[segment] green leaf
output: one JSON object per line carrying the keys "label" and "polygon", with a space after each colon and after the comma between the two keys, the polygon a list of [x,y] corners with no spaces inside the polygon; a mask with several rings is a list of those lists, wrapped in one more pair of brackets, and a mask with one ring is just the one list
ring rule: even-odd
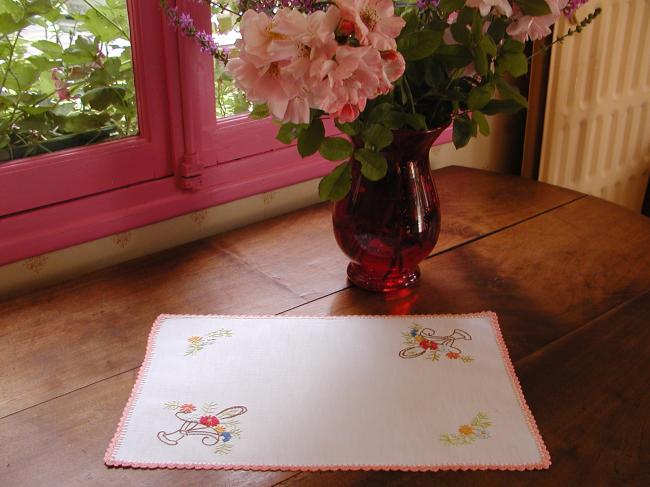
{"label": "green leaf", "polygon": [[249,117],[253,119],[261,119],[265,118],[269,116],[269,112],[268,108],[266,104],[255,104],[252,111],[250,112]]}
{"label": "green leaf", "polygon": [[472,135],[473,130],[471,121],[469,119],[466,115],[464,115],[454,119],[453,124],[453,130],[452,135],[454,146],[459,149],[467,145]]}
{"label": "green leaf", "polygon": [[473,56],[475,68],[477,73],[481,76],[486,76],[489,67],[488,62],[487,55],[484,49],[480,45],[473,48]]}
{"label": "green leaf", "polygon": [[343,160],[350,157],[353,151],[353,145],[347,140],[340,137],[326,137],[320,145],[319,152],[326,160],[335,161]]}
{"label": "green leaf", "polygon": [[48,122],[43,114],[36,115],[30,115],[21,119],[18,123],[23,130],[27,130],[42,131],[47,128]]}
{"label": "green leaf", "polygon": [[518,41],[511,38],[509,38],[504,41],[502,48],[503,52],[508,53],[523,53],[525,46],[524,44]]}
{"label": "green leaf", "polygon": [[95,43],[89,39],[83,36],[77,36],[74,44],[76,48],[87,52],[94,57],[97,51],[97,47]]}
{"label": "green leaf", "polygon": [[540,16],[550,14],[551,10],[549,6],[545,0],[514,0],[516,4],[520,6],[523,12],[528,15],[535,16]]}
{"label": "green leaf", "polygon": [[53,8],[50,0],[29,0],[26,4],[26,10],[29,15],[32,15],[39,14],[37,15],[48,14]]}
{"label": "green leaf", "polygon": [[496,72],[500,75],[508,71],[512,76],[517,77],[521,76],[527,73],[528,69],[528,60],[524,53],[507,53],[496,59]]}
{"label": "green leaf", "polygon": [[497,47],[493,39],[489,35],[485,35],[481,40],[479,44],[486,53],[492,57],[496,56],[497,52]]}
{"label": "green leaf", "polygon": [[33,65],[41,72],[49,71],[54,67],[58,67],[61,63],[54,60],[52,60],[45,56],[32,56],[26,59]]}
{"label": "green leaf", "polygon": [[115,106],[124,105],[124,101],[126,94],[126,89],[119,87],[103,87],[99,88],[93,89],[84,94],[81,98],[84,104],[88,104],[94,109],[100,111],[106,110],[110,106]]}
{"label": "green leaf", "polygon": [[110,120],[110,116],[106,113],[91,114],[87,113],[74,112],[69,116],[65,117],[61,117],[61,127],[64,132],[69,133],[74,133],[83,132],[88,130],[100,128],[106,124]]}
{"label": "green leaf", "polygon": [[0,9],[4,12],[8,13],[12,18],[15,23],[23,19],[25,14],[25,10],[23,6],[19,1],[15,0],[0,0]]}
{"label": "green leaf", "polygon": [[441,0],[438,6],[439,10],[445,13],[450,13],[457,10],[461,9],[465,4],[465,0]]}
{"label": "green leaf", "polygon": [[444,68],[438,63],[427,63],[425,75],[425,81],[431,88],[436,88],[445,84],[446,74]]}
{"label": "green leaf", "polygon": [[[40,72],[32,64],[24,61],[13,62],[6,78],[6,87],[15,91],[16,92],[20,92],[27,91],[38,78]],[[2,75],[0,79],[4,77],[4,69],[0,68],[0,72]]]}
{"label": "green leaf", "polygon": [[466,26],[470,26],[473,22],[474,17],[478,14],[477,9],[465,6],[459,13],[456,22],[458,24]]}
{"label": "green leaf", "polygon": [[361,163],[361,172],[363,176],[372,181],[376,181],[384,177],[387,171],[387,162],[383,155],[375,151],[364,148],[356,150],[354,155],[355,159]]}
{"label": "green leaf", "polygon": [[393,108],[392,103],[381,103],[371,109],[366,120],[370,123],[384,122]]}
{"label": "green leaf", "polygon": [[452,68],[461,68],[466,66],[473,62],[472,52],[466,47],[462,45],[443,45],[438,48],[436,52],[436,57],[440,57],[442,63]]}
{"label": "green leaf", "polygon": [[513,100],[491,100],[481,111],[486,115],[494,115],[498,113],[514,114],[515,113],[522,109],[522,106]]}
{"label": "green leaf", "polygon": [[395,111],[391,111],[387,116],[383,124],[392,129],[399,129],[407,126],[417,130],[426,130],[427,128],[425,115],[414,113],[404,113]]}
{"label": "green leaf", "polygon": [[86,30],[103,41],[108,42],[118,38],[124,38],[124,35],[118,26],[118,23],[111,19],[114,23],[109,21],[95,10],[89,9],[84,16],[83,24],[85,29]]}
{"label": "green leaf", "polygon": [[342,123],[335,119],[335,126],[340,130],[347,135],[352,136],[356,136],[359,132],[360,128],[360,124],[358,120],[352,122],[346,123]]}
{"label": "green leaf", "polygon": [[23,19],[17,22],[12,17],[10,13],[4,13],[0,15],[0,35],[6,34],[10,34],[18,31],[28,25],[27,19]]}
{"label": "green leaf", "polygon": [[58,44],[50,41],[44,40],[40,40],[32,43],[31,45],[45,54],[55,58],[60,58],[63,52],[63,48]]}
{"label": "green leaf", "polygon": [[508,24],[508,20],[503,17],[495,17],[488,28],[487,34],[498,44],[505,36]]}
{"label": "green leaf", "polygon": [[370,145],[376,150],[380,150],[392,143],[393,139],[393,135],[391,130],[383,125],[379,124],[371,124],[364,129],[362,133],[362,138],[366,144]]}
{"label": "green leaf", "polygon": [[458,42],[467,46],[471,45],[472,41],[471,33],[464,24],[457,23],[453,23],[450,28],[453,38]]}
{"label": "green leaf", "polygon": [[302,157],[305,157],[316,153],[321,145],[325,132],[324,126],[321,118],[317,118],[313,120],[305,130],[301,131],[298,137],[298,146],[297,144],[298,151]]}
{"label": "green leaf", "polygon": [[336,167],[331,173],[323,178],[319,184],[319,197],[324,200],[338,201],[344,198],[350,190],[352,177],[351,174],[351,166],[349,162],[345,162]]}
{"label": "green leaf", "polygon": [[290,144],[296,137],[296,125],[292,123],[285,123],[281,125],[281,126],[277,134],[276,139],[281,142],[285,144]]}
{"label": "green leaf", "polygon": [[63,61],[67,64],[74,65],[83,65],[93,61],[95,59],[94,56],[87,51],[73,47],[65,50],[62,56]]}
{"label": "green leaf", "polygon": [[109,57],[104,60],[104,70],[113,78],[118,78],[120,73],[121,64],[121,60],[117,57]]}
{"label": "green leaf", "polygon": [[397,43],[397,50],[402,53],[406,61],[412,61],[426,58],[432,55],[439,46],[442,39],[442,31],[424,30],[422,31],[417,31],[400,36]]}
{"label": "green leaf", "polygon": [[218,32],[223,34],[227,33],[233,29],[233,17],[230,15],[226,16],[220,16],[217,18]]}
{"label": "green leaf", "polygon": [[472,89],[468,97],[467,104],[469,109],[473,110],[477,110],[481,109],[488,104],[491,99],[494,92],[494,86],[490,84],[485,85],[476,87]]}
{"label": "green leaf", "polygon": [[481,134],[485,136],[489,135],[490,129],[488,121],[485,115],[481,111],[475,110],[472,113],[472,120],[476,123]]}
{"label": "green leaf", "polygon": [[50,104],[44,104],[36,106],[23,106],[22,109],[25,113],[32,115],[39,115],[53,110],[57,106],[49,101],[46,102]]}
{"label": "green leaf", "polygon": [[496,85],[500,93],[504,99],[510,99],[514,101],[520,105],[524,108],[528,108],[528,103],[526,98],[520,93],[517,87],[511,85],[501,78],[497,78]]}

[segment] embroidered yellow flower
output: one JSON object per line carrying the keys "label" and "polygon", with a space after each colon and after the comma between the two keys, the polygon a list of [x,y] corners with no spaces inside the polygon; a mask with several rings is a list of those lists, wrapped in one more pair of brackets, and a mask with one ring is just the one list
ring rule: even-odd
{"label": "embroidered yellow flower", "polygon": [[215,425],[214,430],[218,433],[222,433],[226,431],[226,429],[223,425],[220,424],[216,426]]}
{"label": "embroidered yellow flower", "polygon": [[201,342],[202,341],[202,337],[198,336],[192,336],[188,338],[188,341],[193,344],[196,344]]}
{"label": "embroidered yellow flower", "polygon": [[420,335],[419,335],[415,337],[415,341],[419,343],[423,340],[423,337]]}
{"label": "embroidered yellow flower", "polygon": [[465,435],[470,435],[474,433],[474,429],[472,426],[468,425],[461,425],[458,429],[459,433]]}

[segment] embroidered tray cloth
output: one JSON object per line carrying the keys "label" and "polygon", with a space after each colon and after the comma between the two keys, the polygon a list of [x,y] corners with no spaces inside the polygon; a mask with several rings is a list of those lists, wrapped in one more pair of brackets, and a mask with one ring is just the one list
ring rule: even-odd
{"label": "embroidered tray cloth", "polygon": [[523,396],[494,313],[488,312],[470,315],[418,316],[274,317],[195,316],[161,315],[153,326],[142,368],[105,457],[106,465],[151,468],[351,470],[363,469],[392,470],[509,470],[542,469],[550,466],[550,457]]}

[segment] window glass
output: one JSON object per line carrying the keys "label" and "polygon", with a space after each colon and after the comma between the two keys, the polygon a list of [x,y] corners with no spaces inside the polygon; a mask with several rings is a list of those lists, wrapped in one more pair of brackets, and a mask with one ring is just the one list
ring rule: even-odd
{"label": "window glass", "polygon": [[131,54],[130,36],[126,0],[1,0],[0,5],[0,163],[20,158],[137,134],[138,128]]}
{"label": "window glass", "polygon": [[[246,98],[245,94],[235,86],[230,76],[226,73],[220,63],[215,62],[215,90],[216,108],[217,116],[220,118],[247,113],[252,109],[252,105]],[[212,17],[213,35],[220,46],[232,48],[231,55],[236,55],[236,51],[234,48],[235,41],[240,38],[239,27],[236,21],[236,16],[226,11],[222,12],[214,11]]]}

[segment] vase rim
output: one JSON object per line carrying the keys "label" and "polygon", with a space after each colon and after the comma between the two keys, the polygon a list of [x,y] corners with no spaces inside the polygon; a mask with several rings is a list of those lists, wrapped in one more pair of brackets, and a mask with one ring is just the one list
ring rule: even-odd
{"label": "vase rim", "polygon": [[428,135],[433,134],[437,132],[442,132],[450,126],[451,122],[444,125],[434,128],[425,130],[407,129],[391,129],[394,134],[399,135],[407,135],[424,134]]}

